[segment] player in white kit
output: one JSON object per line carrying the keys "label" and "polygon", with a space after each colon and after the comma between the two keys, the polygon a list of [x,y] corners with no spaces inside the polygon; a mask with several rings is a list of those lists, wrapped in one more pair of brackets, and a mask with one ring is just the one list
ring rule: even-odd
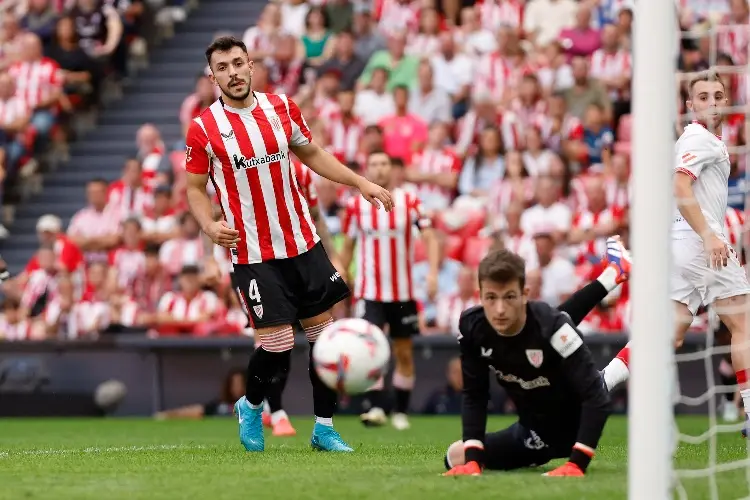
{"label": "player in white kit", "polygon": [[[724,86],[715,73],[709,71],[699,75],[690,82],[687,106],[694,115],[694,121],[686,127],[675,146],[674,181],[674,194],[677,202],[672,229],[672,257],[674,262],[671,279],[671,297],[676,307],[675,345],[679,347],[700,305],[711,305],[731,333],[733,365],[746,411],[750,416],[750,387],[748,380],[750,357],[745,320],[745,306],[750,287],[744,270],[724,231],[724,221],[727,205],[730,162],[726,144],[712,131],[721,130],[723,115],[720,109],[729,105]],[[627,346],[605,369],[605,380],[610,389],[629,378]]]}

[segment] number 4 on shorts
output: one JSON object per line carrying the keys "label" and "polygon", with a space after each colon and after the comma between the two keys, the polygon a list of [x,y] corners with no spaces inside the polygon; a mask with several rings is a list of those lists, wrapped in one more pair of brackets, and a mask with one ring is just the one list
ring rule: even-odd
{"label": "number 4 on shorts", "polygon": [[251,302],[261,303],[261,297],[258,288],[256,279],[252,279],[250,282],[248,292],[248,297]]}

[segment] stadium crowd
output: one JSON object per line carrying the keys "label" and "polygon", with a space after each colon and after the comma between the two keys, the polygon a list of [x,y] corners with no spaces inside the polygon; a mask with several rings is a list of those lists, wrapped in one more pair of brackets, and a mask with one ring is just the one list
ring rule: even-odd
{"label": "stadium crowd", "polygon": [[[370,2],[285,0],[267,4],[258,22],[241,35],[254,62],[253,89],[262,92],[286,93],[298,103],[317,141],[352,169],[361,170],[370,151],[385,150],[393,159],[400,187],[416,192],[439,232],[441,255],[438,298],[430,302],[420,276],[427,274],[426,251],[416,239],[414,279],[421,299],[422,334],[455,334],[461,310],[478,303],[475,267],[490,248],[507,247],[525,257],[531,296],[558,305],[585,281],[598,275],[607,235],[620,234],[628,242],[628,208],[631,198],[631,97],[633,4],[626,0],[378,0]],[[149,329],[154,334],[252,334],[229,283],[227,255],[218,246],[207,256],[197,223],[186,210],[184,144],[165,144],[157,127],[146,123],[137,133],[138,155],[124,160],[121,179],[111,184],[95,178],[87,186],[87,202],[65,228],[54,213],[38,219],[40,248],[23,273],[6,283],[2,333],[7,339],[95,336],[105,330]],[[74,0],[71,13],[60,15],[50,0],[30,0],[25,17],[3,17],[0,65],[0,116],[5,186],[34,165],[34,152],[54,141],[65,141],[65,117],[80,106],[95,105],[102,74],[123,74],[127,41],[137,38],[139,0]],[[748,64],[750,32],[748,0],[680,0],[677,5],[683,37],[676,55],[683,77],[676,82],[682,113],[687,74],[718,64],[733,105],[747,104],[750,77],[731,68]],[[727,229],[732,243],[743,247],[746,116],[735,113],[726,120],[722,136],[733,154]],[[341,237],[343,211],[351,192],[322,178],[313,178],[312,200],[318,206],[335,241]],[[628,328],[628,284],[613,293],[581,326],[584,332],[618,332]],[[218,96],[205,71],[178,112],[183,129]],[[99,32],[82,29],[75,16],[86,16],[94,7],[106,15]],[[339,316],[351,314],[353,304],[340,304]]]}

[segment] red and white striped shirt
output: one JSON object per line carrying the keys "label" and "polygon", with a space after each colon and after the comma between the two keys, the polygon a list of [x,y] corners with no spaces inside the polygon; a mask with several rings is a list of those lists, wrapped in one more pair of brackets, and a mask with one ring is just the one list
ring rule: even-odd
{"label": "red and white striped shirt", "polygon": [[534,199],[534,178],[528,177],[516,181],[505,179],[498,181],[490,190],[488,198],[488,213],[493,214],[504,214],[512,202],[519,202],[526,206]]}
{"label": "red and white striped shirt", "polygon": [[16,96],[21,98],[29,109],[34,109],[46,100],[51,97],[52,93],[61,89],[64,83],[64,74],[57,62],[45,57],[33,62],[16,62],[9,67],[8,71],[15,81],[16,85]]}
{"label": "red and white striped shirt", "polygon": [[571,115],[566,115],[563,119],[559,129],[555,130],[555,120],[551,117],[537,117],[540,119],[534,125],[539,129],[545,146],[555,151],[560,152],[564,141],[579,141],[583,140],[584,134],[584,128],[582,123],[578,118]]}
{"label": "red and white striped shirt", "polygon": [[146,191],[151,192],[156,188],[156,176],[159,170],[166,149],[163,143],[156,146],[152,149],[144,152],[140,155],[142,167],[142,184]]}
{"label": "red and white striped shirt", "polygon": [[250,53],[255,52],[274,52],[274,42],[273,37],[268,35],[260,26],[254,26],[247,29],[244,34],[242,39]]}
{"label": "red and white striped shirt", "polygon": [[341,115],[341,109],[337,101],[331,98],[317,94],[313,101],[313,105],[317,118],[326,122],[336,119]]}
{"label": "red and white striped shirt", "polygon": [[375,17],[378,21],[378,30],[384,35],[389,36],[407,31],[410,32],[416,32],[419,24],[419,13],[422,2],[416,1],[382,0],[376,0]]}
{"label": "red and white striped shirt", "polygon": [[440,40],[438,35],[430,35],[422,33],[418,33],[411,36],[407,44],[405,52],[410,55],[420,58],[428,58],[437,54],[440,50]]}
{"label": "red and white striped shirt", "polygon": [[364,131],[364,126],[360,119],[355,117],[345,120],[339,113],[331,118],[328,123],[327,132],[330,144],[328,151],[336,157],[340,162],[345,163],[355,161],[359,150],[360,141]]}
{"label": "red and white striped shirt", "polygon": [[219,299],[213,292],[207,291],[200,291],[191,299],[186,298],[183,294],[176,292],[167,292],[159,302],[158,311],[162,313],[168,313],[174,320],[181,321],[196,321],[201,319],[206,315],[213,316],[219,309]]}
{"label": "red and white striped shirt", "polygon": [[204,256],[204,249],[201,237],[200,236],[194,239],[187,239],[179,238],[166,241],[161,247],[159,251],[159,260],[162,266],[169,274],[174,275],[178,274],[184,266],[199,266]]}
{"label": "red and white striped shirt", "polygon": [[[78,211],[72,218],[67,230],[68,236],[89,238],[105,236],[119,232],[121,220],[118,211],[106,208],[100,212],[89,206]],[[87,262],[96,261],[106,261],[107,256],[106,252],[90,251],[84,252],[84,257]]]}
{"label": "red and white striped shirt", "polygon": [[165,272],[161,272],[154,276],[146,276],[141,280],[138,281],[135,288],[135,292],[132,298],[135,300],[141,310],[149,312],[155,310],[164,294],[172,289],[172,278]]}
{"label": "red and white striped shirt", "polygon": [[90,300],[84,300],[75,304],[68,319],[67,330],[67,338],[71,339],[75,339],[83,335],[96,334],[106,329],[109,325],[109,304],[104,301],[92,299]]}
{"label": "red and white striped shirt", "polygon": [[496,33],[498,29],[504,26],[509,26],[515,28],[521,28],[523,24],[523,12],[524,8],[523,1],[511,0],[484,0],[478,7],[481,25],[483,29]]}
{"label": "red and white striped shirt", "polygon": [[24,100],[17,96],[13,96],[6,100],[0,100],[0,125],[6,126],[11,124],[20,118],[28,115],[30,111]]}
{"label": "red and white striped shirt", "polygon": [[309,207],[312,208],[318,205],[318,201],[317,192],[315,188],[314,181],[315,173],[308,167],[295,159],[293,163],[296,181],[302,195],[307,201]]}
{"label": "red and white striped shirt", "polygon": [[[584,230],[590,230],[597,226],[610,223],[615,220],[615,214],[609,207],[599,212],[595,213],[588,210],[581,211],[573,216],[572,228]],[[607,248],[606,241],[606,237],[600,237],[569,247],[573,258],[579,263],[585,263],[590,256],[599,258],[606,253]]]}
{"label": "red and white striped shirt", "polygon": [[630,201],[632,197],[632,181],[625,184],[619,183],[613,176],[605,180],[605,186],[607,205],[617,211],[621,211],[625,209],[630,205]]}
{"label": "red and white striped shirt", "polygon": [[[608,80],[631,75],[632,66],[631,53],[621,48],[614,53],[607,52],[604,48],[600,48],[593,53],[591,57],[590,68],[590,74],[595,78],[602,80]],[[620,91],[612,91],[609,96],[615,99],[623,97]]]}
{"label": "red and white striped shirt", "polygon": [[107,209],[113,210],[117,212],[120,219],[123,220],[131,216],[140,217],[144,215],[150,210],[153,205],[153,195],[142,187],[134,189],[126,185],[123,181],[119,180],[114,182],[109,186],[108,195]]}
{"label": "red and white striped shirt", "polygon": [[143,311],[139,304],[133,300],[127,300],[121,307],[119,320],[119,324],[126,327],[136,327],[141,325],[141,319]]}
{"label": "red and white striped shirt", "polygon": [[117,286],[129,296],[133,296],[138,281],[144,278],[146,267],[146,260],[145,253],[140,249],[134,249],[120,248],[110,252],[109,266],[117,271]]}
{"label": "red and white striped shirt", "polygon": [[476,111],[471,110],[457,123],[457,139],[455,147],[455,151],[461,156],[471,154],[473,147],[477,142],[482,130],[486,127],[498,127],[502,132],[506,131],[502,127],[504,122],[501,114],[499,113],[494,116],[492,121],[484,119],[478,115]]}
{"label": "red and white striped shirt", "polygon": [[248,264],[297,256],[310,250],[319,240],[307,203],[298,186],[293,181],[289,147],[308,145],[312,139],[310,131],[296,104],[285,95],[256,93],[253,105],[245,109],[226,108],[220,99],[193,121],[187,134],[186,171],[196,174],[210,174],[215,185],[222,209],[229,226],[239,231],[239,244],[232,252],[233,264]]}
{"label": "red and white striped shirt", "polygon": [[[452,173],[459,174],[462,168],[462,162],[452,149],[446,147],[438,149],[426,149],[420,153],[415,154],[412,159],[412,167],[423,173],[430,174],[447,174]],[[439,210],[447,208],[452,201],[454,195],[454,191],[434,184],[420,183],[418,186],[418,195],[423,207],[426,211]]]}
{"label": "red and white striped shirt", "polygon": [[342,232],[352,238],[360,240],[357,246],[357,271],[354,298],[384,302],[401,302],[414,300],[414,289],[411,271],[414,264],[414,233],[418,227],[427,227],[430,223],[428,219],[423,218],[419,200],[417,196],[400,188],[392,190],[393,208],[392,212],[385,212],[372,205],[359,196],[351,199],[347,205],[344,217]]}
{"label": "red and white striped shirt", "polygon": [[750,18],[742,24],[734,24],[729,20],[725,20],[724,24],[718,33],[717,42],[718,40],[718,51],[730,55],[733,61],[736,66],[742,66],[748,64],[748,53],[750,42]]}
{"label": "red and white striped shirt", "polygon": [[744,245],[745,221],[745,216],[743,212],[732,207],[727,207],[724,220],[725,224],[724,225],[725,235],[732,246],[738,254],[741,254]]}
{"label": "red and white striped shirt", "polygon": [[498,53],[493,53],[481,57],[477,63],[472,92],[476,94],[481,93],[486,93],[490,95],[493,102],[499,102],[503,101],[507,90],[514,87],[519,81],[515,73],[514,69],[508,61]]}
{"label": "red and white striped shirt", "polygon": [[479,298],[476,294],[467,299],[463,299],[457,294],[446,295],[439,296],[436,305],[437,312],[436,319],[436,326],[444,330],[444,333],[448,333],[455,336],[459,333],[459,320],[463,311],[469,308],[480,304]]}
{"label": "red and white striped shirt", "polygon": [[0,339],[7,341],[20,341],[33,340],[37,338],[42,338],[37,334],[39,329],[35,327],[35,322],[28,319],[13,323],[8,321],[4,314],[0,314]]}
{"label": "red and white striped shirt", "polygon": [[57,292],[57,276],[42,269],[38,269],[31,272],[28,279],[21,296],[21,306],[29,311],[46,292],[48,300],[52,300]]}

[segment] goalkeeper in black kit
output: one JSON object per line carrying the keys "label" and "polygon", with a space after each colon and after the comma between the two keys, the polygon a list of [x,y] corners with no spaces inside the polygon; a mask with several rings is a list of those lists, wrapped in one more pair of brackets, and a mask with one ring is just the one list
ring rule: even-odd
{"label": "goalkeeper in black kit", "polygon": [[[607,255],[608,266],[599,278],[578,291],[556,309],[543,302],[528,300],[528,289],[525,285],[525,261],[507,249],[491,253],[480,264],[478,273],[481,305],[464,311],[459,322],[459,338],[464,388],[462,410],[463,439],[450,445],[445,458],[446,476],[479,475],[483,469],[508,470],[539,466],[558,458],[569,458],[565,464],[545,474],[549,476],[583,476],[593,457],[611,408],[608,392],[588,350],[575,326],[615,288],[627,278],[630,267],[629,256],[618,238],[609,238]],[[489,373],[493,373],[517,408],[519,420],[508,428],[494,433],[486,433],[487,410],[489,395]]]}

